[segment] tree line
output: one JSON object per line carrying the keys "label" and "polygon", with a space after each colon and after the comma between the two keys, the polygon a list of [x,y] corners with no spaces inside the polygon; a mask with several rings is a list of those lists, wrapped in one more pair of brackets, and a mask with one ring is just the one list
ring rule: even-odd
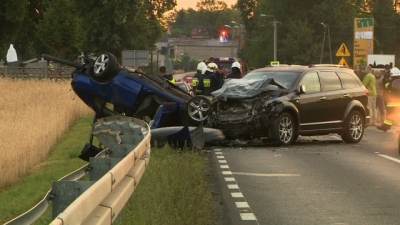
{"label": "tree line", "polygon": [[[245,26],[246,32],[246,44],[241,53],[241,57],[247,61],[251,67],[257,67],[264,66],[273,59],[273,28],[271,23],[274,18],[279,21],[278,30],[278,58],[282,63],[297,64],[303,64],[318,63],[320,58],[324,28],[321,23],[329,25],[331,34],[333,53],[334,55],[341,43],[346,43],[352,51],[353,47],[353,36],[354,30],[353,26],[355,17],[374,17],[375,21],[375,47],[374,52],[377,54],[396,54],[400,57],[400,15],[396,12],[393,0],[281,0],[238,0],[237,8],[240,10],[242,20]],[[323,63],[329,63],[328,48],[326,47]],[[336,57],[333,55],[334,63],[337,63]]]}
{"label": "tree line", "polygon": [[158,38],[163,34],[162,19],[163,14],[176,6],[176,0],[48,0],[1,0],[0,5],[0,59],[4,59],[10,43],[14,44],[20,58],[27,59],[39,56],[42,52],[72,59],[82,52],[97,52],[109,51],[119,56],[123,49],[151,49]]}

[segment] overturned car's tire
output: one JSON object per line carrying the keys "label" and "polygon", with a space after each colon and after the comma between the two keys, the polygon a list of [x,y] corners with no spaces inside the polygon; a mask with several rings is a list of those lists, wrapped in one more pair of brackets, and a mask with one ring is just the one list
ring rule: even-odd
{"label": "overturned car's tire", "polygon": [[93,66],[93,70],[92,74],[93,78],[94,79],[101,82],[104,82],[112,80],[118,73],[121,69],[118,63],[116,58],[113,54],[109,53],[104,53],[97,57],[95,61]]}
{"label": "overturned car's tire", "polygon": [[207,97],[203,96],[196,96],[189,100],[187,104],[187,112],[190,119],[197,122],[202,122],[208,119],[209,115],[211,112],[211,102]]}
{"label": "overturned car's tire", "polygon": [[297,140],[298,135],[296,121],[290,113],[284,112],[273,122],[270,132],[270,136],[273,146],[289,145],[293,143]]}
{"label": "overturned car's tire", "polygon": [[344,126],[343,131],[341,135],[344,142],[349,143],[356,143],[360,142],[363,136],[365,127],[365,121],[362,113],[358,110],[352,110],[346,119]]}

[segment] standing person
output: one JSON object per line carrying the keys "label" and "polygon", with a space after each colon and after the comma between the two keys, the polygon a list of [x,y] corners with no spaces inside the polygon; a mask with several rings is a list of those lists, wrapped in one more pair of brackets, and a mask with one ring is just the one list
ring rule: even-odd
{"label": "standing person", "polygon": [[193,90],[196,95],[202,95],[204,91],[204,79],[207,68],[207,66],[205,62],[200,62],[197,66],[197,71],[192,81],[192,86]]}
{"label": "standing person", "polygon": [[377,94],[376,87],[376,79],[374,75],[372,73],[372,69],[369,65],[366,72],[368,73],[364,76],[362,83],[363,81],[364,86],[368,89],[369,93],[368,98],[368,106],[370,114],[371,120],[370,119],[370,124],[375,125],[376,117],[376,98]]}
{"label": "standing person", "polygon": [[217,90],[221,88],[224,82],[224,75],[220,72],[218,70],[218,65],[215,63],[209,63],[207,66],[206,76],[208,76],[211,80],[210,88],[211,87],[210,93]]}
{"label": "standing person", "polygon": [[242,77],[241,68],[241,64],[238,62],[234,62],[232,65],[231,69],[231,73],[229,75],[228,73],[227,79],[241,79]]}
{"label": "standing person", "polygon": [[165,66],[161,66],[159,70],[160,76],[161,78],[165,79],[171,83],[171,84],[175,84],[176,82],[176,81],[173,76],[172,74],[167,74],[166,72],[166,68]]}
{"label": "standing person", "polygon": [[381,71],[383,72],[378,73],[376,77],[376,87],[377,93],[376,102],[378,111],[377,112],[377,126],[381,126],[384,122],[386,117],[386,107],[384,98],[385,80],[385,71]]}

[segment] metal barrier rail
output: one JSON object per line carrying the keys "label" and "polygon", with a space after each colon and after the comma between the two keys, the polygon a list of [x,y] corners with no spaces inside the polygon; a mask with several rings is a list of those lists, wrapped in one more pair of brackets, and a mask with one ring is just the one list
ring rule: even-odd
{"label": "metal barrier rail", "polygon": [[[150,140],[151,136],[149,126],[143,121],[132,118],[116,116],[99,120],[94,127],[93,133],[99,140],[106,150],[107,156],[91,158],[90,164],[68,175],[54,184],[52,189],[45,197],[45,198],[32,209],[6,224],[10,225],[15,224],[31,224],[34,218],[36,221],[46,210],[50,200],[53,202],[53,215],[55,218],[50,225],[77,225],[82,224],[99,225],[112,224],[122,210],[139,183],[149,162],[150,154]],[[89,175],[89,181],[78,181],[88,173]],[[82,171],[84,174],[76,172]]]}

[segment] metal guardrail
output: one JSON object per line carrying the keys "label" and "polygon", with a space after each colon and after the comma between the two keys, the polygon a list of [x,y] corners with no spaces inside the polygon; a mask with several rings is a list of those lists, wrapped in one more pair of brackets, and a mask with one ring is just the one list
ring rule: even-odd
{"label": "metal guardrail", "polygon": [[[53,187],[39,203],[31,209],[18,217],[6,223],[7,225],[22,224],[33,224],[47,209],[51,201],[53,205],[53,217],[55,218],[50,225],[75,225],[82,224],[99,225],[112,224],[122,210],[139,183],[149,162],[150,156],[150,128],[145,122],[137,119],[119,116],[115,116],[99,120],[94,126],[93,133],[104,147],[106,150],[94,158],[91,158],[89,164],[69,174],[53,184]],[[89,175],[89,181],[81,179]]]}

